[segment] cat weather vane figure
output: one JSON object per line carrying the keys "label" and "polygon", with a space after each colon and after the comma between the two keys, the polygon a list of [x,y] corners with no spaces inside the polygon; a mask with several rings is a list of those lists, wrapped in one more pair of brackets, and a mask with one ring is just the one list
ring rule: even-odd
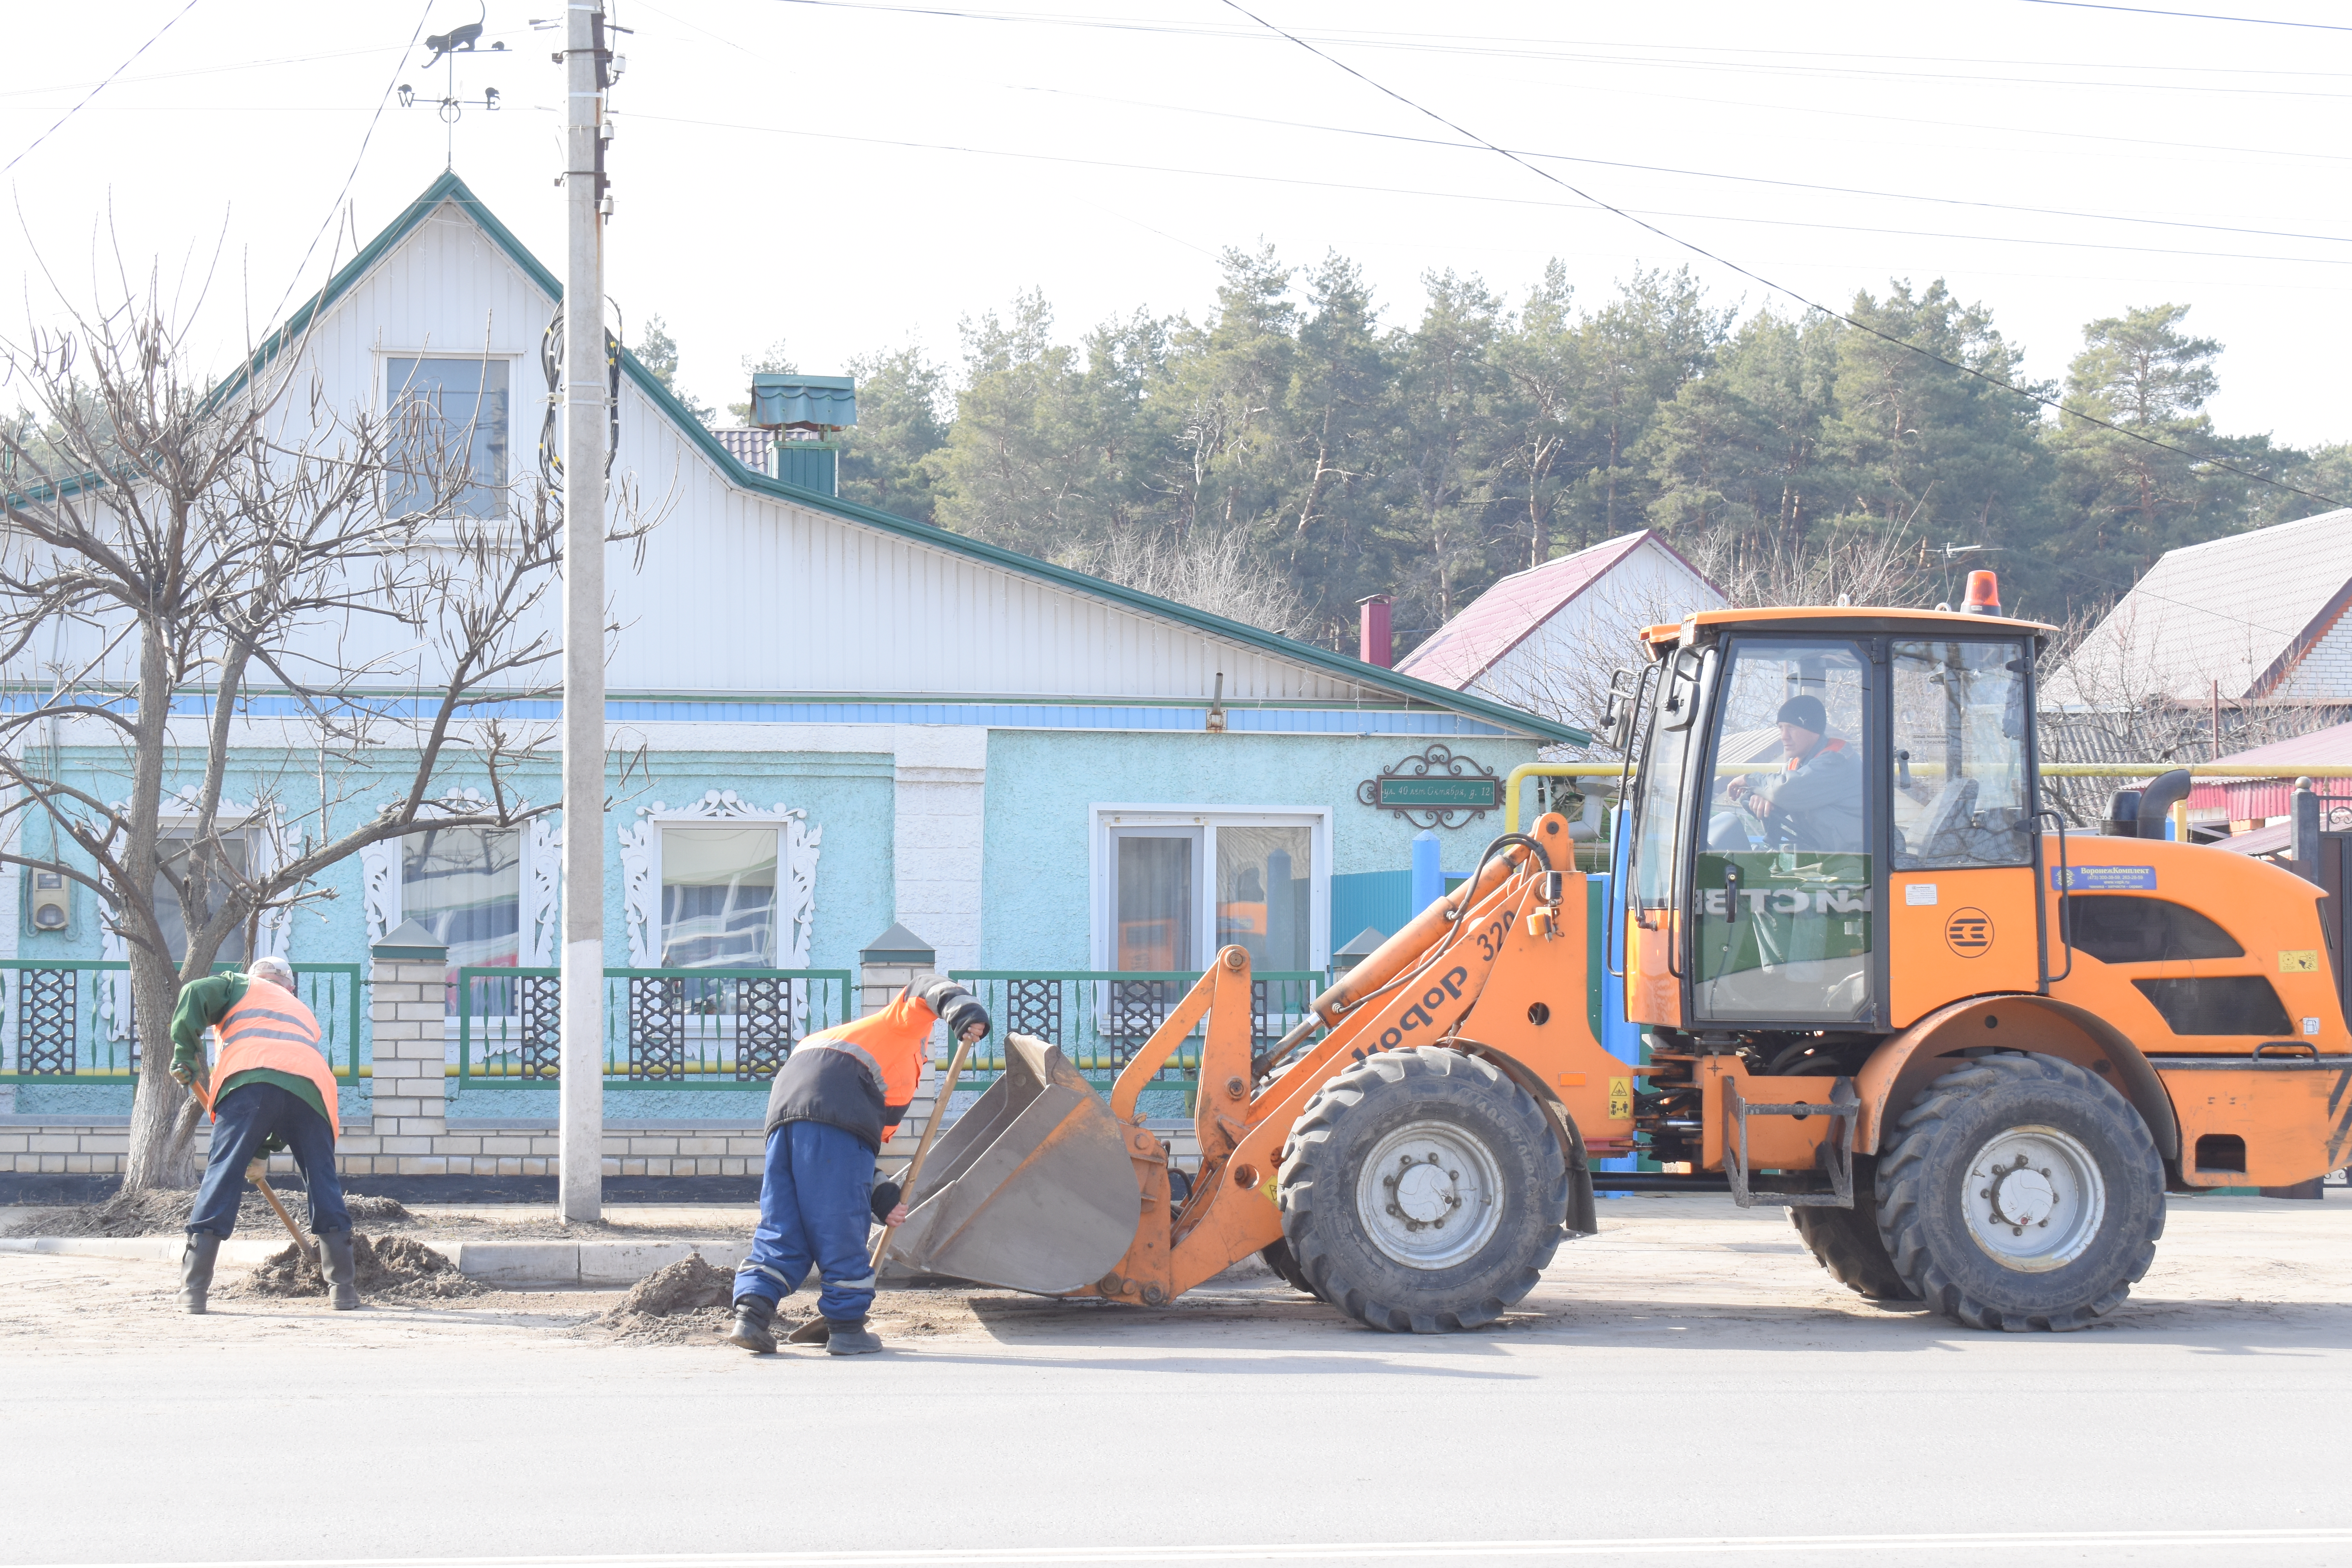
{"label": "cat weather vane figure", "polygon": [[[457,53],[477,53],[488,17],[485,5],[474,23],[461,25],[443,34],[426,36],[424,43],[431,52],[423,68],[428,71],[435,63],[445,63],[445,91],[435,104],[445,125],[445,166],[454,168],[454,132],[466,108],[477,106],[493,113],[500,109],[500,94],[496,87],[486,87],[479,100],[460,99],[455,84],[455,58]],[[414,87],[404,81],[396,89],[400,105],[404,109],[413,107],[418,100]],[[506,50],[504,40],[493,40],[488,47],[493,53]]]}

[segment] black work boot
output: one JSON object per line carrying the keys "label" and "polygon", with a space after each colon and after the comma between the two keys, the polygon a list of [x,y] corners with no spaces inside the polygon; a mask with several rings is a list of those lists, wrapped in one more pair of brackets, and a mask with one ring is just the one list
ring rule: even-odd
{"label": "black work boot", "polygon": [[354,1310],[362,1304],[355,1285],[355,1264],[352,1234],[350,1230],[339,1230],[320,1236],[322,1270],[331,1289],[331,1305],[333,1310]]}
{"label": "black work boot", "polygon": [[736,1314],[735,1322],[728,1337],[730,1342],[758,1354],[773,1354],[778,1347],[771,1329],[775,1311],[775,1305],[756,1295],[738,1297],[733,1303]]}
{"label": "black work boot", "polygon": [[867,1328],[867,1320],[862,1317],[851,1321],[827,1320],[828,1333],[825,1342],[828,1353],[835,1355],[851,1355],[877,1352],[884,1348],[882,1341]]}
{"label": "black work boot", "polygon": [[178,1297],[179,1303],[189,1314],[204,1314],[207,1309],[207,1294],[222,1238],[205,1230],[192,1230],[187,1233],[183,1257],[183,1285]]}

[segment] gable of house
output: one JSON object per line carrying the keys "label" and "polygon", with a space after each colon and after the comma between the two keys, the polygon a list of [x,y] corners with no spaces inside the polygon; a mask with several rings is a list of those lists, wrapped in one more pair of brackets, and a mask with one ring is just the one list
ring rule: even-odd
{"label": "gable of house", "polygon": [[[614,479],[657,522],[638,567],[632,545],[613,546],[607,580],[619,626],[607,680],[617,717],[676,717],[701,703],[728,702],[730,717],[1016,723],[1049,706],[1091,708],[1090,722],[1114,728],[1200,728],[1207,703],[1221,695],[1232,728],[1361,731],[1377,713],[1376,730],[1582,739],[1573,728],[946,531],[774,479],[744,465],[625,351]],[[335,399],[381,407],[389,359],[423,353],[499,358],[511,367],[509,464],[534,462],[543,389],[538,347],[561,297],[561,285],[451,173],[436,181],[262,352],[290,343]]]}
{"label": "gable of house", "polygon": [[2129,705],[2143,700],[2205,701],[2215,693],[2232,700],[2272,699],[2331,702],[2352,701],[2352,637],[2341,626],[2352,598],[2352,510],[2347,508],[2168,552],[2129,590],[2045,685],[2053,701],[2094,708]]}

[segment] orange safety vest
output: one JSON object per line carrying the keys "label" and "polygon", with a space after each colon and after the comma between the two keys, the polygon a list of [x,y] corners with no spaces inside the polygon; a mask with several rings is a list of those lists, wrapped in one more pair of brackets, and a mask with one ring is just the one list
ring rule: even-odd
{"label": "orange safety vest", "polygon": [[803,1040],[798,1049],[815,1047],[845,1050],[866,1062],[878,1074],[883,1091],[885,1124],[879,1137],[887,1144],[910,1104],[919,1079],[927,1042],[938,1016],[909,988],[902,990],[886,1007],[867,1016],[824,1030]]}
{"label": "orange safety vest", "polygon": [[213,1084],[225,1084],[236,1073],[268,1068],[307,1079],[319,1089],[331,1131],[339,1123],[336,1079],[321,1048],[321,1029],[314,1015],[295,994],[272,982],[250,980],[247,990],[215,1026],[221,1048],[213,1070]]}

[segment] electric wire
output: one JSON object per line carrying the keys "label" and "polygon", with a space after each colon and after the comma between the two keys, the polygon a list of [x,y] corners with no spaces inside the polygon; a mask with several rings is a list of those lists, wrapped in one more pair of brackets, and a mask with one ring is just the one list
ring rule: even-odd
{"label": "electric wire", "polygon": [[854,144],[1071,164],[1075,166],[1447,200],[1577,211],[1592,211],[1834,232],[1963,240],[1979,243],[2331,267],[2352,266],[2352,258],[2305,257],[2139,246],[2093,240],[2071,240],[1840,224],[1779,216],[1767,217],[1672,209],[1621,209],[1587,198],[1583,205],[1450,189],[1424,189],[1148,163],[815,131],[638,112],[635,121],[843,142]]}
{"label": "electric wire", "polygon": [[2095,3],[2092,0],[2025,0],[2025,3],[2065,7],[2159,16],[2339,32],[2352,32],[2352,26],[2300,21],[2213,14],[2188,13],[2146,7]]}
{"label": "electric wire", "polygon": [[2284,492],[2298,495],[2337,510],[2346,502],[2122,426],[1913,343],[1829,307],[1598,197],[1460,125],[1255,14],[1237,0],[1222,0],[1225,5],[1401,104],[1503,157],[1541,178],[1671,243],[1874,338],[2058,413],[2062,419],[2072,417],[2142,444]]}
{"label": "electric wire", "polygon": [[0,174],[6,174],[68,121],[142,55],[194,7],[199,0],[187,0],[185,4],[142,43],[109,76],[91,88],[89,91],[5,165],[0,165]]}
{"label": "electric wire", "polygon": [[[1527,149],[1512,149],[1522,156],[1595,166],[1798,190],[2052,216],[2340,244],[2352,243],[2352,236],[2276,230],[1984,201],[1974,199],[1858,188],[1709,171],[1623,162]],[[1464,152],[1483,151],[1456,142],[1318,122],[1287,120],[1047,88],[1029,88],[1023,90],[1260,124],[1398,142]]]}
{"label": "electric wire", "polygon": [[353,184],[372,142],[373,136],[397,87],[398,79],[432,12],[432,0],[426,0],[408,44],[404,47],[366,128],[352,165],[322,223],[314,234],[277,306],[271,311],[271,320],[283,319],[285,305],[290,300],[319,244],[333,223]]}

